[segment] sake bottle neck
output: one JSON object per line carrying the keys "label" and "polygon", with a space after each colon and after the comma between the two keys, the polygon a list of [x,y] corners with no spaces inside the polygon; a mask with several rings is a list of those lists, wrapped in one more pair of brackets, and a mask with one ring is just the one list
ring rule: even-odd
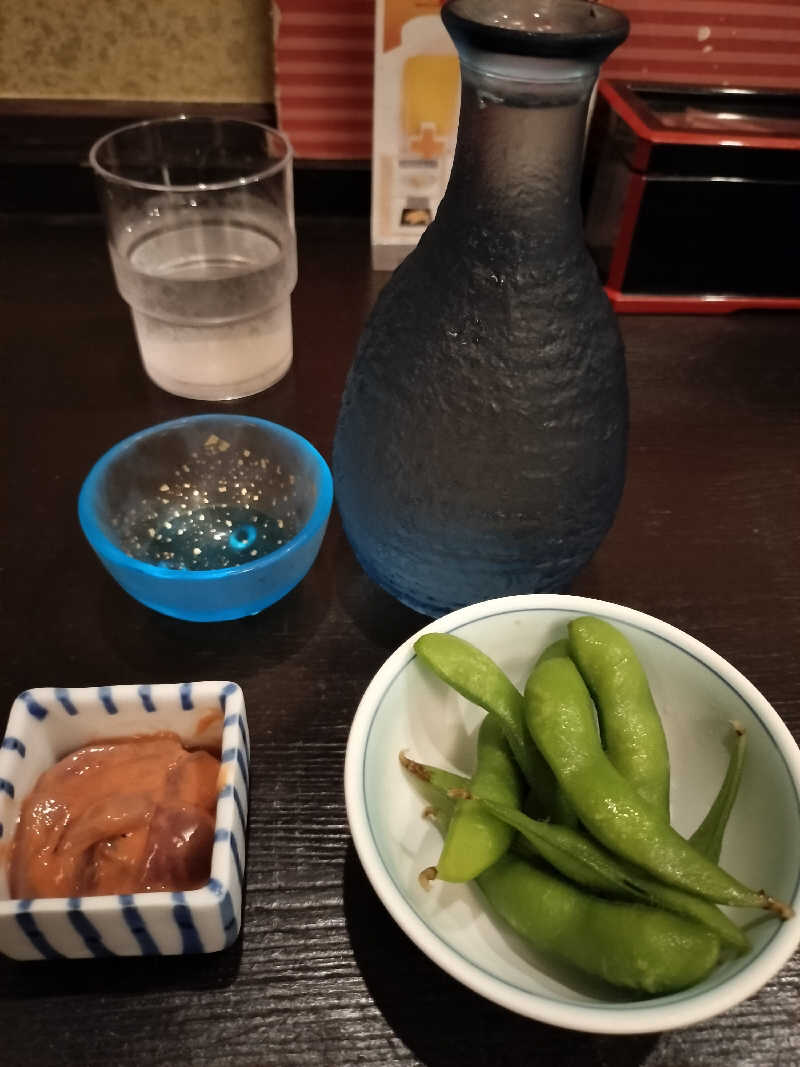
{"label": "sake bottle neck", "polygon": [[449,185],[439,211],[444,215],[458,214],[464,224],[492,227],[533,236],[540,244],[568,245],[581,238],[580,181],[588,107],[597,72],[596,64],[562,59],[487,54],[459,48],[462,77],[461,105],[457,145]]}

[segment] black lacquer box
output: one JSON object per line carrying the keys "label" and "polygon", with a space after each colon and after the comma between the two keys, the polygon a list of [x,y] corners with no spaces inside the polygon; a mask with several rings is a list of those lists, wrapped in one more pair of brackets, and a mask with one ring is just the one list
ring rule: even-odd
{"label": "black lacquer box", "polygon": [[800,92],[723,89],[649,84],[607,80],[600,83],[587,149],[584,188],[587,242],[596,260],[609,297],[617,311],[652,313],[715,313],[750,308],[800,308]]}

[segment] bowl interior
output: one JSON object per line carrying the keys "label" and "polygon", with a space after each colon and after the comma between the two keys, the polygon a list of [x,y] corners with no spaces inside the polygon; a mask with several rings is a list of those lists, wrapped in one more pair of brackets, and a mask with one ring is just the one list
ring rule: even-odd
{"label": "bowl interior", "polygon": [[168,569],[215,570],[251,562],[286,545],[307,523],[317,502],[320,460],[314,449],[294,432],[262,420],[227,415],[188,418],[153,428],[120,443],[100,461],[91,482],[90,509],[101,532],[112,544],[134,559]]}
{"label": "bowl interior", "polygon": [[[722,1009],[714,994],[746,969],[761,968],[763,982],[784,960],[797,940],[797,922],[762,921],[759,912],[731,910],[734,920],[748,926],[753,952],[723,964],[703,984],[681,994],[641,1001],[565,970],[537,955],[484,911],[477,888],[436,883],[428,893],[418,885],[417,874],[437,859],[442,840],[434,826],[421,815],[427,799],[398,764],[398,753],[470,775],[476,730],[483,713],[422,667],[408,641],[384,666],[363,701],[370,706],[363,724],[363,764],[353,769],[353,780],[360,779],[363,819],[362,860],[389,910],[416,942],[460,980],[514,1010],[563,1025],[600,1030],[640,1030],[679,1025],[681,1004],[708,995],[706,1015]],[[672,822],[681,833],[692,834],[714,797],[727,767],[732,720],[739,720],[748,730],[748,751],[739,794],[725,837],[722,865],[744,882],[800,904],[800,803],[798,799],[796,746],[764,700],[720,658],[689,638],[686,650],[677,631],[626,609],[572,598],[554,598],[575,603],[575,608],[523,607],[464,609],[429,628],[455,632],[494,658],[521,688],[539,652],[550,642],[564,635],[568,619],[587,612],[604,616],[626,634],[638,652],[663,719],[672,765]],[[628,1012],[633,1008],[650,1015],[650,1023],[614,1020],[607,1012]],[[679,1014],[657,1019],[654,1005],[672,1005]],[[518,597],[501,603],[554,599]],[[449,626],[471,612],[479,617]]]}

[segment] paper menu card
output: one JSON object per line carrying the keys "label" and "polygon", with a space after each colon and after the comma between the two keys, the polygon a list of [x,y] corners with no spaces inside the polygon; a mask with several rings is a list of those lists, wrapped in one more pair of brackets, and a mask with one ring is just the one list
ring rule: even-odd
{"label": "paper menu card", "polygon": [[373,268],[392,271],[415,246],[422,232],[434,216],[449,177],[457,133],[460,87],[458,59],[453,45],[441,21],[439,0],[376,0],[371,227]]}

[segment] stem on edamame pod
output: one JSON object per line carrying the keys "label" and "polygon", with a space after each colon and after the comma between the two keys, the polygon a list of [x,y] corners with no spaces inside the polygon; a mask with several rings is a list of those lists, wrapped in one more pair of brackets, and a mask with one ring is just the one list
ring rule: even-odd
{"label": "stem on edamame pod", "polygon": [[739,723],[733,721],[732,726],[735,733],[735,740],[728,767],[720,789],[705,818],[689,839],[690,843],[702,853],[715,862],[719,860],[724,835],[732,808],[738,792],[743,767],[746,748],[746,732]]}

